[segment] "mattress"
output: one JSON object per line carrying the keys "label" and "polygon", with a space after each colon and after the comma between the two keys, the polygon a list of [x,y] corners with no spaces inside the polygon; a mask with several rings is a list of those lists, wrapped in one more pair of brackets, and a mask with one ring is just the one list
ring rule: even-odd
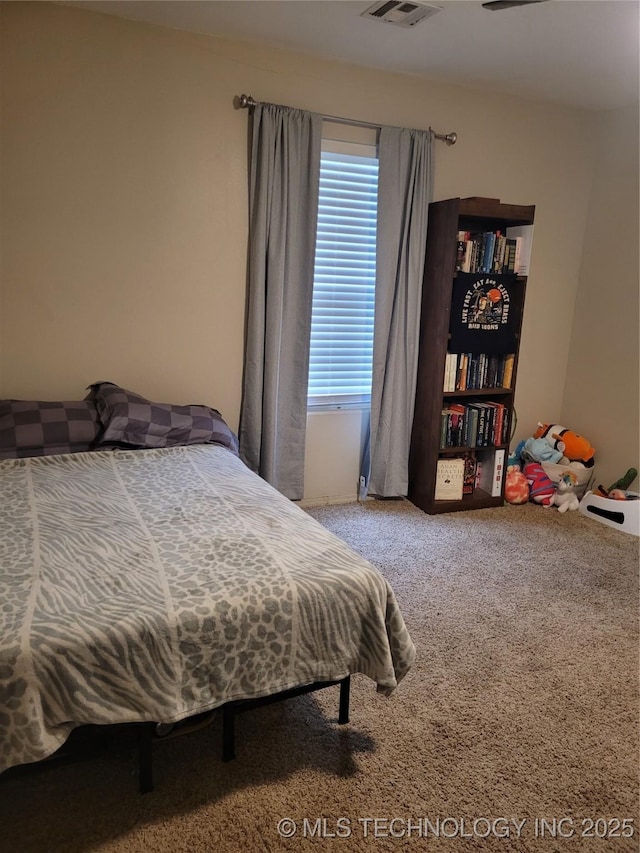
{"label": "mattress", "polygon": [[77,725],[153,721],[171,723],[239,699],[257,698],[318,681],[339,679],[357,671],[368,676],[382,693],[391,693],[414,662],[415,650],[390,585],[372,565],[252,472],[230,450],[212,444],[149,450],[118,450],[0,461],[0,771],[15,765],[37,761],[55,752]]}

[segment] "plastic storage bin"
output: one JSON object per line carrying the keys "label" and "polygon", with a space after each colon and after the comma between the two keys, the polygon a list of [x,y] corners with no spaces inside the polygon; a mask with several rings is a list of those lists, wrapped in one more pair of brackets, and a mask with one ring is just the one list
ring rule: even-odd
{"label": "plastic storage bin", "polygon": [[[579,511],[586,516],[597,520],[611,527],[618,529],[636,536],[640,536],[640,499],[621,501],[601,497],[588,491],[580,502]],[[629,491],[626,494],[637,495],[637,493]]]}

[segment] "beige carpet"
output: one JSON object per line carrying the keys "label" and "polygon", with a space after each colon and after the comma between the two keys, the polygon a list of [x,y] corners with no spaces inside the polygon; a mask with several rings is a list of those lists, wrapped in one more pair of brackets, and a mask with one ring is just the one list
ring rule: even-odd
{"label": "beige carpet", "polygon": [[[425,850],[568,851],[638,851],[640,835],[638,808],[638,540],[576,513],[563,514],[532,505],[429,517],[406,502],[371,502],[363,506],[318,507],[309,512],[378,566],[392,582],[419,653],[416,665],[391,698],[383,699],[363,676],[354,677],[350,725],[337,726],[337,688],[242,714],[237,724],[238,758],[230,764],[222,764],[220,724],[154,746],[155,793],[143,796],[137,794],[134,754],[128,750],[89,762],[48,768],[35,775],[0,780],[0,850],[21,853],[33,851],[274,851],[300,849],[343,851]],[[276,825],[286,817],[296,822],[293,839],[280,838]]]}

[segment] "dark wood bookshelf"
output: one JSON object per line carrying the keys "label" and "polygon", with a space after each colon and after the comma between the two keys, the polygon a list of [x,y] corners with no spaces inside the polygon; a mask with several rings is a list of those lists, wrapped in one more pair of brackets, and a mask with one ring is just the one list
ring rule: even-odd
{"label": "dark wood bookshelf", "polygon": [[437,460],[471,453],[480,461],[493,465],[495,449],[505,449],[505,472],[508,444],[498,444],[487,447],[440,447],[441,411],[446,404],[458,400],[464,403],[490,401],[500,402],[506,407],[511,425],[517,377],[518,355],[527,278],[518,274],[517,281],[522,288],[522,306],[517,320],[516,343],[510,387],[477,388],[460,391],[443,391],[445,364],[450,336],[449,332],[453,284],[456,277],[457,237],[459,231],[478,233],[490,231],[505,233],[508,227],[534,224],[535,207],[500,203],[499,199],[475,198],[457,198],[434,202],[430,205],[421,311],[418,372],[409,464],[409,500],[429,514],[493,507],[503,505],[504,472],[501,495],[493,496],[476,486],[472,495],[466,495],[460,500],[434,500]]}

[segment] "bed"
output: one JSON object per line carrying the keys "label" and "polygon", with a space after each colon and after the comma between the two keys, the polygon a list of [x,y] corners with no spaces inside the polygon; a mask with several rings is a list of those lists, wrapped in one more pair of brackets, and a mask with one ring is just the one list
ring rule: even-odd
{"label": "bed", "polygon": [[[191,439],[182,417],[146,412],[142,417],[130,416],[136,406],[156,406],[109,383],[93,387],[86,426],[98,431],[87,448],[34,456],[30,447],[0,461],[0,770],[41,761],[59,750],[77,726],[134,723],[168,726],[214,709],[233,709],[245,703],[290,695],[328,683],[343,683],[342,702],[348,701],[348,676],[363,672],[382,693],[391,694],[414,662],[415,650],[389,583],[349,547],[248,469],[237,456],[235,438],[220,417],[213,433]],[[116,405],[106,406],[95,397],[95,387],[107,388],[112,402],[122,392],[127,400],[124,417]],[[0,404],[0,449],[7,446],[7,420]],[[136,441],[145,445],[133,447],[121,438],[133,421]],[[172,429],[183,430],[176,443],[166,438]],[[163,421],[163,427],[149,430],[149,419]],[[232,715],[227,714],[228,731],[232,733]],[[147,423],[145,438],[139,424]]]}

